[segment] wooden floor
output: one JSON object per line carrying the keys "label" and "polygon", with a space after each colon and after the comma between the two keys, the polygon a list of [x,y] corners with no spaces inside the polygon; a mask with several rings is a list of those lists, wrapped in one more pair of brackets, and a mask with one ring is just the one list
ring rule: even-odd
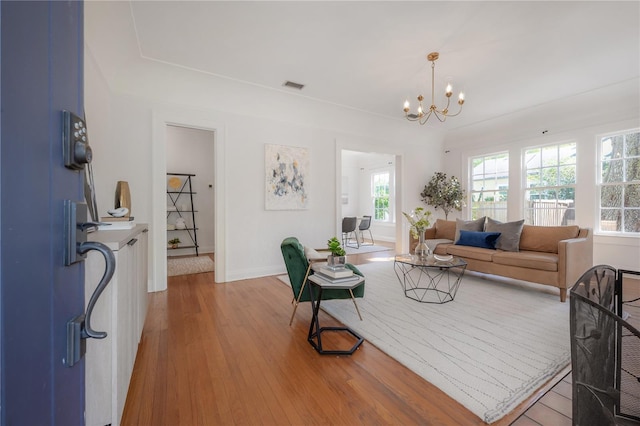
{"label": "wooden floor", "polygon": [[[352,356],[321,356],[306,341],[311,314],[308,304],[301,304],[292,326],[288,326],[291,309],[292,290],[274,276],[215,285],[213,272],[168,278],[168,291],[149,294],[149,309],[133,373],[122,421],[122,425],[301,425],[305,424],[372,425],[485,425],[479,418],[435,387],[365,341]],[[571,425],[571,387],[566,370],[512,413],[493,425]],[[358,264],[393,256],[393,250],[348,257],[350,262]],[[330,316],[320,312],[323,326],[336,323]]]}

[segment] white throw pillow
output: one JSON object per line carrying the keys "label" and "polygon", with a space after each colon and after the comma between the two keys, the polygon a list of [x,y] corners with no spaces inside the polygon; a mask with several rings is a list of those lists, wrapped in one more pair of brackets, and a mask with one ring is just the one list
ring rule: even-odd
{"label": "white throw pillow", "polygon": [[310,260],[322,259],[326,259],[328,255],[323,255],[314,249],[306,246],[304,246],[304,253],[306,258]]}

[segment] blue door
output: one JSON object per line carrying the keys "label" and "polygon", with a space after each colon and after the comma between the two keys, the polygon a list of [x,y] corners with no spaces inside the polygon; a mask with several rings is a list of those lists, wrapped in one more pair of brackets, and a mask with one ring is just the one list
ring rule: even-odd
{"label": "blue door", "polygon": [[62,148],[62,110],[68,110],[83,116],[83,1],[1,1],[0,6],[1,113],[0,120],[0,352],[1,410],[0,425],[82,425],[84,408],[84,362],[80,361],[72,367],[65,367],[67,321],[84,311],[84,267],[81,262],[65,268],[63,256],[63,200],[83,201],[82,173],[64,168]]}

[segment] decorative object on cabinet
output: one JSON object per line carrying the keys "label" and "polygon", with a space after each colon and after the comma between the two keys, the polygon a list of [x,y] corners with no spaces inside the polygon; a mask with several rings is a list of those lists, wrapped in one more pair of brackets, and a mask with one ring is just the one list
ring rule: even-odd
{"label": "decorative object on cabinet", "polygon": [[115,197],[114,209],[126,208],[128,210],[124,217],[129,217],[131,214],[131,198],[129,186],[127,181],[118,181],[116,186]]}
{"label": "decorative object on cabinet", "polygon": [[[192,189],[192,179],[196,174],[174,173],[167,173],[167,194],[168,198],[167,215],[167,232],[176,233],[180,233],[187,236],[192,244],[173,247],[167,247],[171,250],[176,249],[194,249],[197,257],[199,254],[199,246],[197,240],[196,212],[194,205],[193,197],[196,193]],[[171,220],[175,223],[170,224]]]}
{"label": "decorative object on cabinet", "polygon": [[265,144],[265,210],[299,210],[308,208],[309,190],[308,184],[309,168],[309,156],[307,148]]}

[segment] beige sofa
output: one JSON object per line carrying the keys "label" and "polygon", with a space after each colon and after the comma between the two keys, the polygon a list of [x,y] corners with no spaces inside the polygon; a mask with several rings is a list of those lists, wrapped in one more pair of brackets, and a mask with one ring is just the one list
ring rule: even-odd
{"label": "beige sofa", "polygon": [[[467,270],[507,277],[552,286],[559,288],[561,303],[566,301],[567,289],[571,287],[584,272],[593,266],[593,234],[591,229],[574,226],[541,226],[523,225],[519,243],[519,251],[507,251],[454,244],[456,229],[456,221],[447,221],[438,219],[433,227],[426,230],[425,238],[436,254],[450,254],[462,258],[468,263]],[[411,237],[411,253],[417,244],[417,240]]]}

